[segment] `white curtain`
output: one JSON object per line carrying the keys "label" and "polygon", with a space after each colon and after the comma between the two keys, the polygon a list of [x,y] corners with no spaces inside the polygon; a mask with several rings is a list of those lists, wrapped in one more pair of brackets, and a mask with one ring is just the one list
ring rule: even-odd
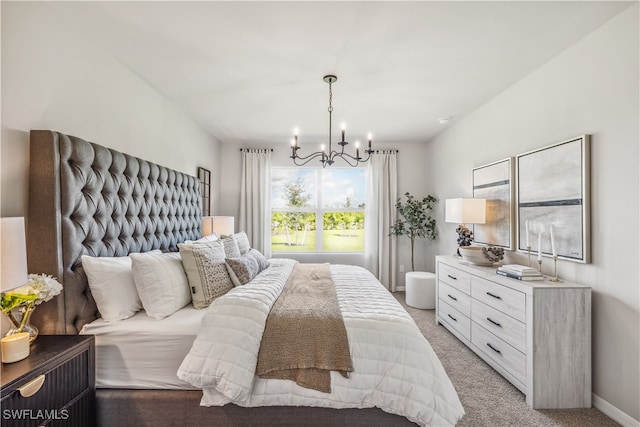
{"label": "white curtain", "polygon": [[383,151],[373,154],[369,162],[367,172],[365,212],[365,267],[375,275],[390,291],[395,292],[397,287],[396,272],[396,265],[397,251],[396,238],[389,235],[391,225],[396,221],[397,215],[395,204],[397,200],[397,153],[395,149],[391,151]]}
{"label": "white curtain", "polygon": [[271,149],[242,149],[242,174],[240,198],[239,230],[245,231],[251,243],[252,247],[260,251],[267,258],[271,258],[271,234],[270,221],[271,217],[270,206],[271,197],[270,193],[271,187]]}

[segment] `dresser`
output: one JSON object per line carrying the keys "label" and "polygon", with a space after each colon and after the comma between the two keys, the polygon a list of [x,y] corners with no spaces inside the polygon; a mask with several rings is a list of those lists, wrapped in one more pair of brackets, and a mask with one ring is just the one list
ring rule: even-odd
{"label": "dresser", "polygon": [[483,267],[471,265],[454,256],[437,256],[436,261],[437,278],[436,295],[436,320],[521,391],[525,394],[527,404],[534,408],[591,408],[591,287],[568,282],[534,281],[522,281],[497,275],[495,267]]}
{"label": "dresser", "polygon": [[53,426],[78,427],[95,425],[95,350],[94,337],[90,335],[40,335],[31,346],[30,355],[21,361],[2,365],[0,373],[1,379],[1,390],[2,424],[10,426]]}

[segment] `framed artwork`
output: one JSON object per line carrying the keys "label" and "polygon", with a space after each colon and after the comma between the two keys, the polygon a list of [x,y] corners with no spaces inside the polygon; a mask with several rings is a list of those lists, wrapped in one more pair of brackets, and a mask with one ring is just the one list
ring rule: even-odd
{"label": "framed artwork", "polygon": [[[583,135],[565,141],[522,154],[517,157],[518,250],[526,251],[528,238],[532,253],[541,251],[543,255],[552,256],[551,227],[553,227],[553,238],[558,258],[583,263],[590,263],[590,135]],[[538,234],[541,242],[538,248]]]}
{"label": "framed artwork", "polygon": [[200,191],[202,211],[202,216],[210,216],[210,192],[211,172],[203,167],[198,167],[197,171],[197,175],[200,182]]}
{"label": "framed artwork", "polygon": [[486,199],[486,224],[474,224],[474,243],[482,244],[499,247],[509,250],[514,250],[513,213],[512,201],[513,197],[513,179],[514,175],[512,158],[508,158],[479,167],[473,169],[473,197]]}

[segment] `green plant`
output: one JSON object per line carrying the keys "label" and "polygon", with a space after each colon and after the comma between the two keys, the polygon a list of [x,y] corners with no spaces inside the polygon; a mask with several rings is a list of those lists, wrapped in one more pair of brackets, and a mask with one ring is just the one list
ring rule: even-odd
{"label": "green plant", "polygon": [[400,236],[404,235],[409,237],[411,242],[411,269],[415,272],[414,257],[415,238],[419,237],[433,240],[437,237],[436,224],[435,219],[429,216],[437,199],[429,194],[421,199],[416,199],[409,192],[405,193],[406,201],[403,202],[399,197],[395,206],[401,218],[394,224],[391,227],[390,235]]}

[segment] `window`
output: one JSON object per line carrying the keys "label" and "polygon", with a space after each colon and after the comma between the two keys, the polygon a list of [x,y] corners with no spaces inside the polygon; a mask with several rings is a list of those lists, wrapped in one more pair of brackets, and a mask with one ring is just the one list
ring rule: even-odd
{"label": "window", "polygon": [[271,218],[272,232],[272,252],[362,252],[364,248],[365,169],[361,168],[272,168],[272,214]]}

